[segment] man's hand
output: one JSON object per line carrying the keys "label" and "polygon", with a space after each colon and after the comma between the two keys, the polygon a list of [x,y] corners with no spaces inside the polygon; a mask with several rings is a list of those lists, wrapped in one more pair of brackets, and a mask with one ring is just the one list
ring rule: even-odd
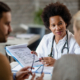
{"label": "man's hand", "polygon": [[21,69],[21,70],[16,73],[16,80],[21,80],[28,79],[30,74],[32,74],[32,72],[27,69],[31,68],[32,67],[25,67]]}
{"label": "man's hand", "polygon": [[42,63],[46,66],[53,66],[56,60],[57,59],[55,59],[51,57],[44,57],[42,58],[41,59]]}
{"label": "man's hand", "polygon": [[36,54],[34,55],[38,56],[36,52],[35,51],[31,51],[31,54]]}
{"label": "man's hand", "polygon": [[[35,80],[43,80],[44,74],[43,72],[41,75],[41,76],[36,78]],[[34,80],[35,76],[35,74],[33,74],[31,80]]]}

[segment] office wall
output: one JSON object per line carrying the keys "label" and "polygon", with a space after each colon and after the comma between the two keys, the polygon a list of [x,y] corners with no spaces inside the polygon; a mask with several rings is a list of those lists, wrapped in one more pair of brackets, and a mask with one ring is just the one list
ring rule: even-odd
{"label": "office wall", "polygon": [[[80,7],[79,8],[80,2],[79,4],[80,1],[78,0],[0,0],[6,3],[11,7],[12,11],[12,24],[11,22],[12,26],[12,27],[17,28],[15,27],[19,27],[19,24],[24,23],[24,24],[28,24],[33,23],[34,13],[39,7],[42,8],[43,8],[48,4],[52,2],[60,1],[60,2],[65,4],[68,8],[70,11],[73,17],[73,13],[74,15],[78,10]],[[70,31],[72,31],[72,25],[69,27]]]}
{"label": "office wall", "polygon": [[[40,0],[40,5],[42,9],[43,7],[45,7],[46,4],[50,3],[50,2],[55,2],[58,1],[64,4],[68,7],[68,9],[69,9],[72,16],[80,9],[80,0]],[[72,21],[71,21],[71,25],[68,28],[72,32],[74,31],[72,30]],[[45,3],[47,3],[45,4]]]}

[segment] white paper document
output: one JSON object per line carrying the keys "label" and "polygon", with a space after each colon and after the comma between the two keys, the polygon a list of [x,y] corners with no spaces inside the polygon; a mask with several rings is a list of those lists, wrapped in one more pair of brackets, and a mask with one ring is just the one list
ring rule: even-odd
{"label": "white paper document", "polygon": [[[36,60],[39,60],[38,57],[36,56],[37,55],[31,54],[31,50],[27,47],[27,44],[21,44],[21,45],[13,45],[13,46],[8,46],[6,47],[6,52],[9,54],[20,64],[16,66],[12,70],[13,72],[16,72],[19,71],[22,67],[26,67],[26,66],[32,66],[32,64],[33,64],[34,69],[32,69],[32,72],[35,72],[35,73],[41,73],[43,71],[45,74],[51,74],[53,69],[53,67],[43,67],[43,64],[41,62],[35,62]],[[34,56],[35,56],[35,59],[34,59]],[[33,62],[33,60],[35,61]],[[33,64],[34,63],[34,64]]]}
{"label": "white paper document", "polygon": [[15,66],[12,70],[12,72],[16,72],[20,70],[21,68],[22,70],[22,66],[20,65]]}
{"label": "white paper document", "polygon": [[[7,46],[6,48],[6,52],[12,56],[22,67],[29,66],[31,66],[33,61],[33,56],[34,54],[31,54],[31,50],[27,47],[27,44],[22,44],[20,45]],[[38,65],[41,65],[41,63],[39,62],[34,64],[36,65],[34,66]],[[38,60],[38,57],[35,55],[35,61]]]}
{"label": "white paper document", "polygon": [[[55,67],[44,67],[43,72],[46,74],[52,74],[52,72],[54,68]],[[34,69],[32,69],[32,72],[39,73],[41,73],[43,65],[40,69],[39,67],[38,65],[38,67],[34,67]],[[20,65],[15,66],[12,70],[12,72],[17,72],[18,71],[23,67]]]}

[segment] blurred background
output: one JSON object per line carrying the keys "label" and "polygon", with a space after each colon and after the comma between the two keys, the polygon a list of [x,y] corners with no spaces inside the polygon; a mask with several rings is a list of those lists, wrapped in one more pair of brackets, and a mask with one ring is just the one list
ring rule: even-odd
{"label": "blurred background", "polygon": [[[44,34],[46,34],[50,32],[51,31],[47,30],[43,24],[42,19],[41,21],[41,17],[40,17],[44,7],[50,3],[54,2],[53,3],[58,1],[66,5],[70,11],[70,12],[72,16],[79,10],[80,10],[80,0],[0,0],[1,1],[6,2],[4,3],[8,4],[12,11],[12,20],[11,25],[13,29],[13,32],[9,35],[13,36],[17,34],[18,33],[33,33],[38,34],[40,35],[40,39],[29,46],[29,47],[31,50],[35,50],[40,41]],[[73,25],[72,24],[67,28],[72,32],[73,32],[72,27]],[[3,52],[2,48],[5,48],[3,47],[1,48],[0,48],[2,51]]]}
{"label": "blurred background", "polygon": [[[54,2],[58,1],[66,5],[70,11],[70,12],[72,15],[73,16],[80,8],[80,0],[0,0],[1,1],[5,2],[6,3],[11,7],[12,11],[12,23],[11,23],[13,30],[13,32],[24,32],[25,29],[20,28],[23,27],[25,28],[27,25],[27,28],[29,24],[30,25],[32,26],[36,24],[43,25],[43,24],[40,17],[42,10],[46,5],[52,2],[54,3]],[[69,29],[72,33],[72,23],[69,27]],[[47,34],[49,31],[46,31]]]}

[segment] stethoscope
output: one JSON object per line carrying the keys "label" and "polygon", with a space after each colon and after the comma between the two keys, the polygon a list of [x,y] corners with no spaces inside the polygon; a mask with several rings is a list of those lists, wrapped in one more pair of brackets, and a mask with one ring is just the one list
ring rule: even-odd
{"label": "stethoscope", "polygon": [[[65,43],[62,48],[61,52],[63,55],[63,50],[66,49],[67,49],[67,54],[69,52],[68,43],[68,34],[66,30],[66,33],[67,37]],[[54,58],[54,54],[52,54],[53,49],[53,45],[55,37],[54,35],[53,38],[52,42],[51,53],[47,56]],[[67,45],[67,46],[66,47],[66,45]]]}

